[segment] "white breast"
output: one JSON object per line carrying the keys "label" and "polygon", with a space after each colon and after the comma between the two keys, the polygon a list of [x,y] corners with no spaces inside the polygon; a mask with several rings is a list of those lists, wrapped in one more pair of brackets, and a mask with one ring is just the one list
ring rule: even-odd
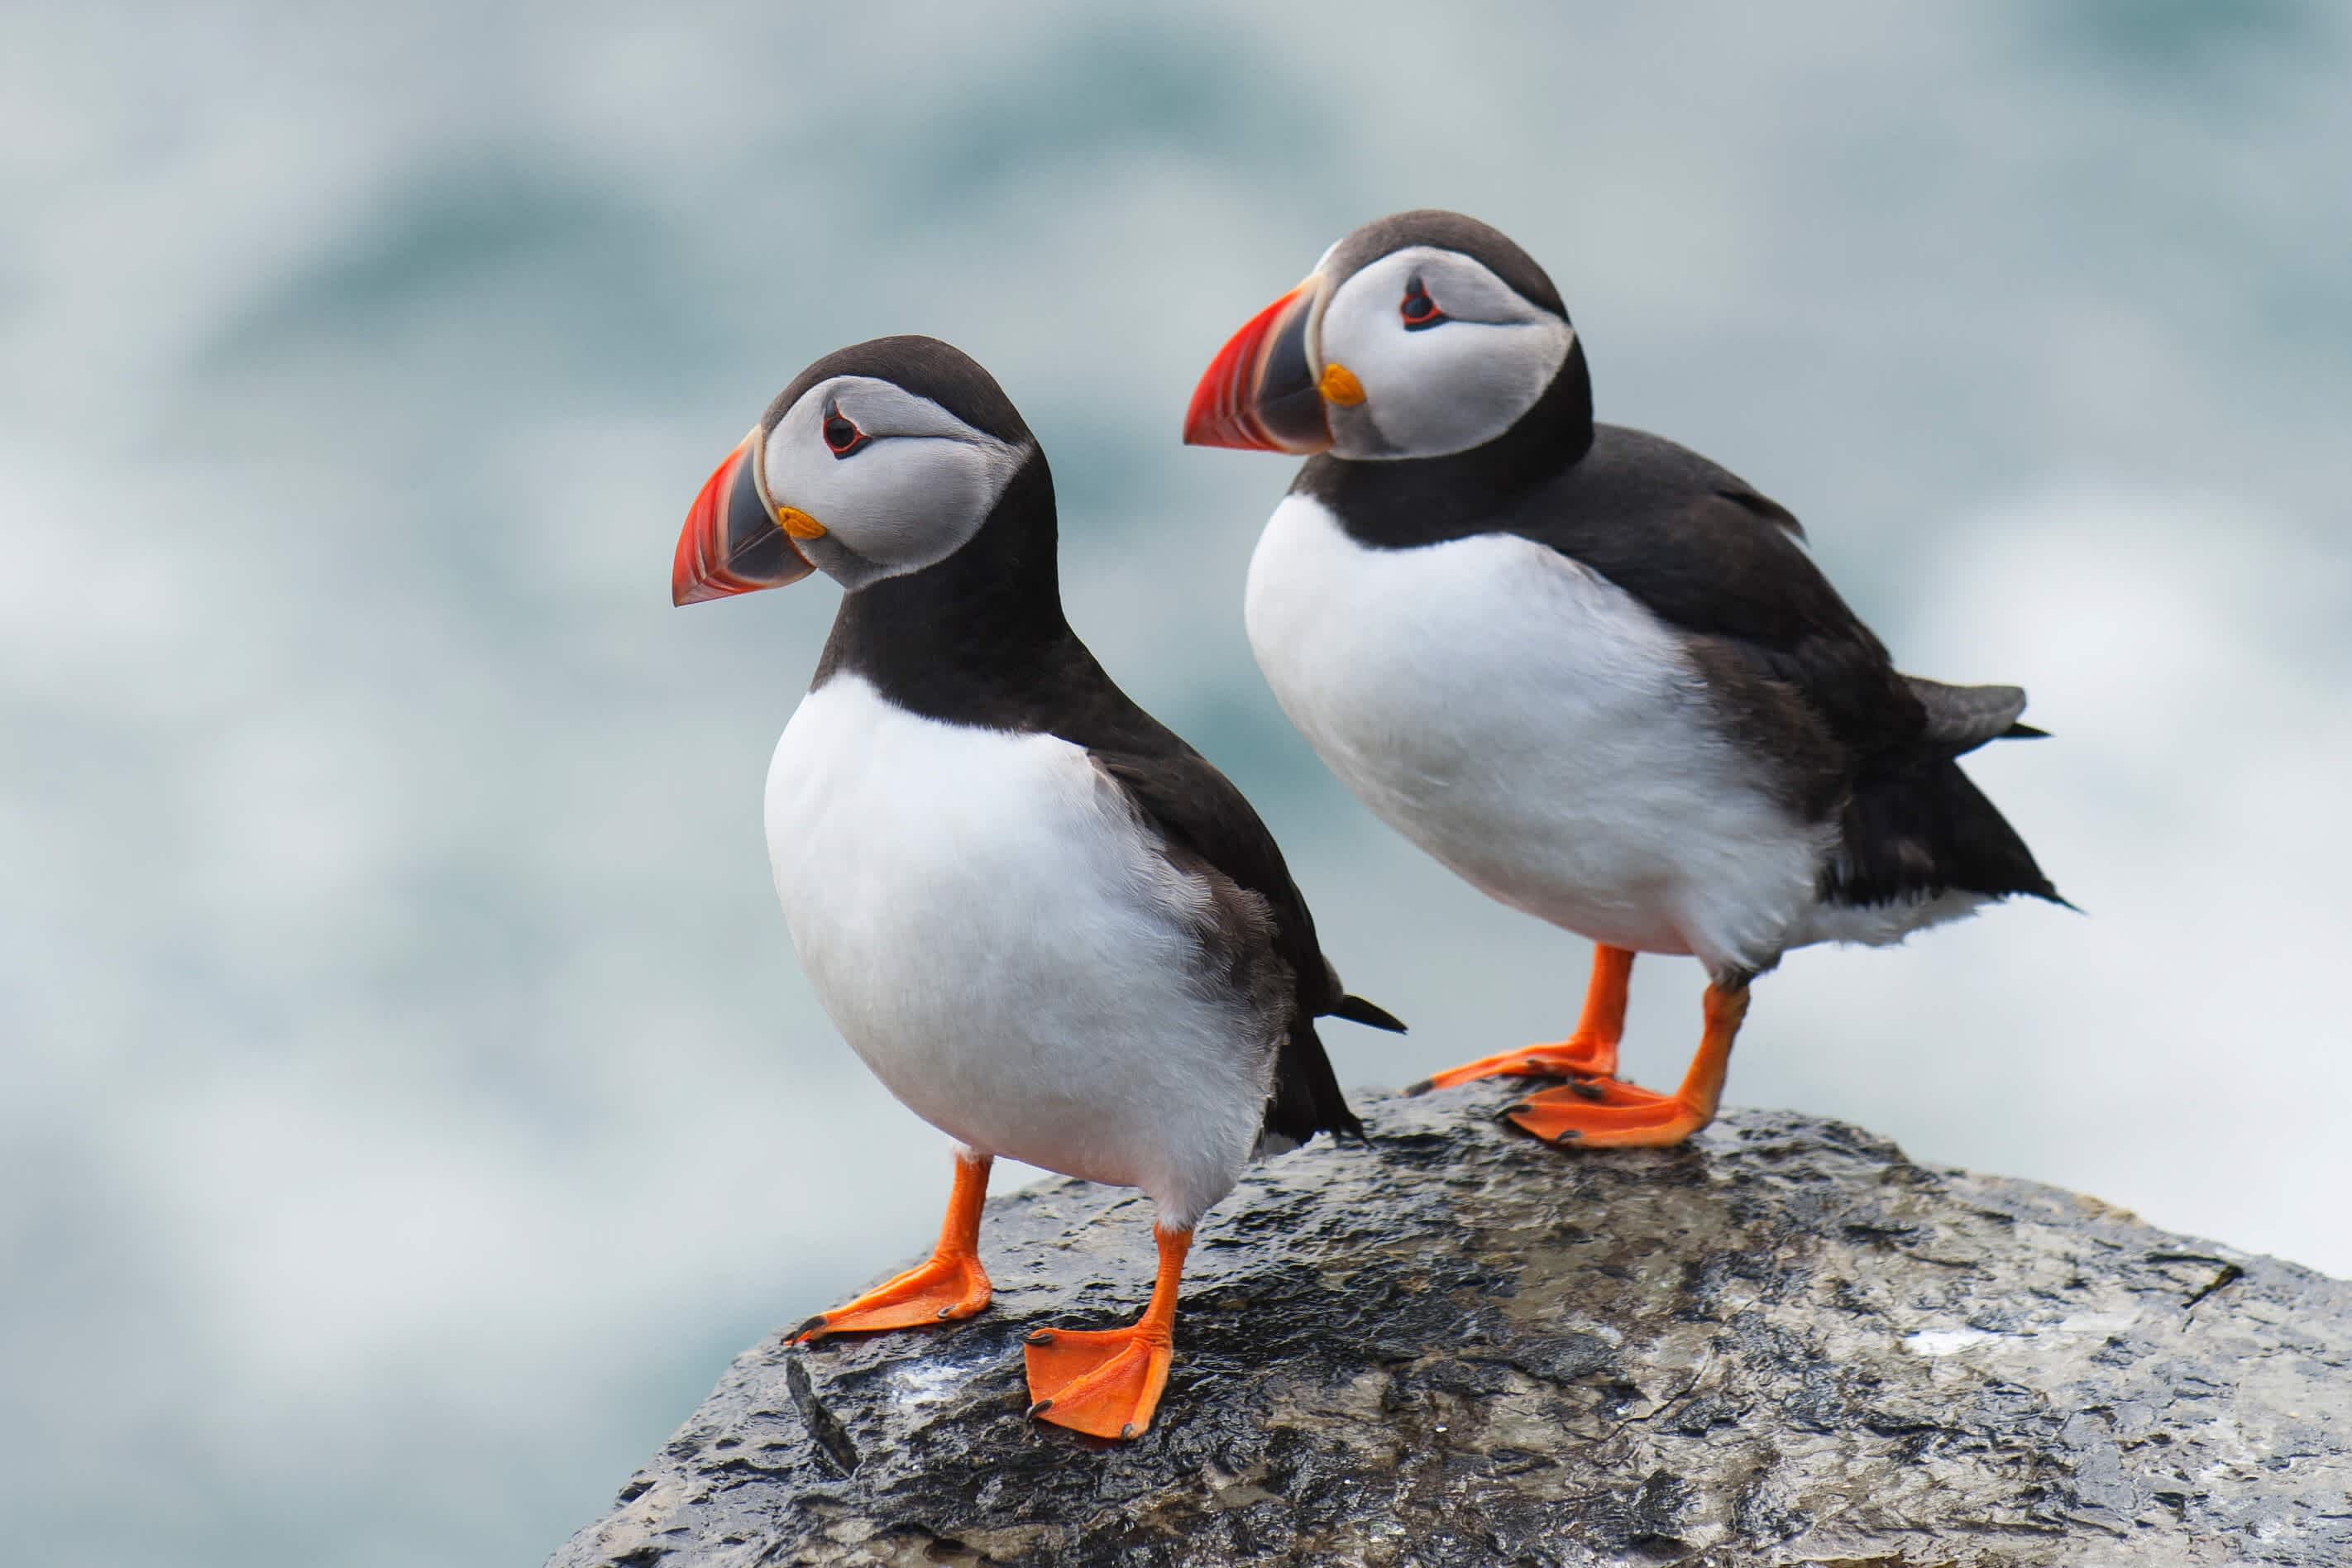
{"label": "white breast", "polygon": [[1595,940],[1640,951],[1696,953],[1715,968],[1768,964],[1812,904],[1823,838],[1758,788],[1734,749],[1715,731],[1675,636],[1628,594],[1559,553],[1512,535],[1484,535],[1407,551],[1373,550],[1354,543],[1319,501],[1294,494],[1276,510],[1251,563],[1245,616],[1252,646],[1279,703],[1331,769],[1381,817],[1493,898]]}
{"label": "white breast", "polygon": [[972,1148],[1100,1182],[1140,1186],[1159,1200],[1164,1222],[1186,1224],[1228,1189],[1258,1137],[1276,1043],[1237,999],[1203,984],[1188,921],[1206,892],[1171,868],[1121,796],[1078,747],[1054,737],[948,725],[896,709],[860,679],[841,675],[804,699],[778,744],[767,784],[766,825],[776,882],[794,944],[820,1002],[866,1063],[909,1109]]}

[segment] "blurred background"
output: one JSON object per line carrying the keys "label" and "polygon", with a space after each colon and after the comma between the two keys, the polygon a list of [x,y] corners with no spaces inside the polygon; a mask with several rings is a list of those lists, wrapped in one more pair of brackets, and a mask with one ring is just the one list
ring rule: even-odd
{"label": "blurred background", "polygon": [[[2352,11],[2311,3],[1692,6],[674,6],[662,12],[436,3],[407,7],[10,7],[0,67],[0,1394],[11,1555],[45,1565],[532,1563],[603,1508],[742,1347],[928,1244],[946,1190],[944,1140],[893,1104],[836,1040],[797,973],[769,883],[758,811],[764,764],[827,629],[830,586],[672,611],[671,545],[696,488],[781,385],[818,353],[885,331],[946,335],[996,371],[1055,461],[1071,617],[1130,692],[1229,770],[1273,824],[1352,984],[1414,1022],[1409,1039],[1328,1028],[1343,1081],[1383,1085],[1568,1026],[1587,948],[1486,901],[1374,823],[1319,767],[1260,685],[1239,624],[1244,565],[1290,465],[1177,445],[1185,396],[1222,338],[1359,221],[1410,205],[1456,205],[1506,228],[1558,279],[1591,353],[1602,415],[1697,447],[1798,511],[1825,567],[1916,671],[2027,685],[2052,742],[1992,749],[1969,764],[2087,915],[2009,907],[1896,952],[1804,951],[1760,987],[1730,1098],[1853,1118],[1921,1158],[2065,1184],[2185,1230],[2352,1274],[2347,798],[2352,236]],[[1696,967],[1653,960],[1636,971],[1632,1074],[1671,1082],[1696,1038]]]}

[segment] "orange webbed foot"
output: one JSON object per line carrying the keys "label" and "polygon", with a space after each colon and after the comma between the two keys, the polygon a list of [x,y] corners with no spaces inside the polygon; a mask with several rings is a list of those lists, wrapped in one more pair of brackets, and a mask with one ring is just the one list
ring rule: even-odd
{"label": "orange webbed foot", "polygon": [[978,1255],[979,1230],[992,1163],[989,1157],[959,1152],[948,1211],[935,1251],[929,1259],[845,1305],[806,1320],[791,1335],[787,1342],[806,1342],[834,1333],[872,1331],[919,1326],[973,1316],[989,1305],[992,1287]]}
{"label": "orange webbed foot", "polygon": [[1144,1324],[1108,1331],[1038,1330],[1024,1343],[1024,1356],[1032,1417],[1099,1437],[1130,1438],[1147,1430],[1160,1400],[1172,1358],[1172,1342],[1164,1331],[1155,1336]]}
{"label": "orange webbed foot", "polygon": [[992,1298],[992,1283],[976,1256],[938,1255],[846,1304],[812,1318],[796,1329],[792,1341],[801,1343],[835,1333],[872,1331],[913,1327],[972,1317],[986,1308]]}
{"label": "orange webbed foot", "polygon": [[1139,1321],[1129,1327],[1106,1331],[1038,1330],[1028,1337],[1024,1350],[1032,1417],[1101,1438],[1131,1438],[1148,1430],[1162,1394],[1172,1358],[1172,1329],[1181,1270],[1191,1242],[1191,1231],[1153,1228],[1160,1259],[1151,1300]]}
{"label": "orange webbed foot", "polygon": [[1582,1078],[1613,1079],[1618,1057],[1616,1041],[1578,1036],[1558,1043],[1537,1045],[1481,1058],[1440,1073],[1409,1087],[1403,1093],[1412,1096],[1493,1077]]}
{"label": "orange webbed foot", "polygon": [[1556,1145],[1580,1147],[1666,1146],[1680,1143],[1715,1120],[1732,1047],[1749,1002],[1745,982],[1729,986],[1711,983],[1705,996],[1702,1042],[1677,1091],[1664,1096],[1615,1079],[1578,1081],[1534,1094],[1505,1112],[1514,1125]]}
{"label": "orange webbed foot", "polygon": [[1405,1089],[1409,1097],[1491,1077],[1538,1077],[1610,1079],[1616,1074],[1633,952],[1601,944],[1595,948],[1591,974],[1578,1026],[1567,1039],[1494,1055],[1444,1071]]}
{"label": "orange webbed foot", "polygon": [[1544,1141],[1563,1146],[1601,1147],[1664,1146],[1682,1142],[1713,1120],[1713,1110],[1688,1103],[1679,1095],[1662,1095],[1615,1080],[1578,1082],[1534,1094],[1504,1112],[1509,1122]]}

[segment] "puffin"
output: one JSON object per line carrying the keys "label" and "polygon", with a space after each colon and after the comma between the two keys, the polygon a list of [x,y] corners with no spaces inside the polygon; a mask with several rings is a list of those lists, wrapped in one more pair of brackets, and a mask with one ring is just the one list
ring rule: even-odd
{"label": "puffin", "polygon": [[957,348],[929,337],[895,335],[837,350],[803,369],[710,476],[690,508],[673,558],[673,602],[680,606],[785,585],[821,571],[845,590],[813,681],[784,728],[766,779],[763,819],[774,881],[806,979],[847,1044],[905,1106],[954,1140],[954,1176],[940,1238],[926,1262],[799,1326],[793,1342],[971,1318],[992,1299],[977,1241],[991,1164],[1000,1155],[1095,1182],[1139,1187],[1155,1204],[1159,1271],[1141,1319],[1114,1331],[1039,1328],[1024,1343],[1030,1416],[1099,1437],[1131,1437],[1149,1428],[1169,1373],[1179,1279],[1194,1226],[1254,1157],[1286,1151],[1321,1133],[1361,1137],[1315,1029],[1323,1016],[1402,1031],[1395,1017],[1343,990],[1274,838],[1239,791],[1196,752],[1126,697],[1069,626],[1059,594],[1054,483],[1041,446],[995,379]]}
{"label": "puffin", "polygon": [[[1412,1093],[1495,1076],[1566,1079],[1509,1108],[1507,1118],[1540,1139],[1574,1147],[1676,1144],[1713,1120],[1753,982],[1791,949],[1824,942],[1885,945],[2017,894],[2065,904],[2017,833],[1957,762],[1989,741],[2038,737],[2018,687],[1942,683],[1904,674],[1811,560],[1793,514],[1707,458],[1658,436],[1595,422],[1586,353],[1552,279],[1522,248],[1492,226],[1448,210],[1414,210],[1369,222],[1332,246],[1304,280],[1244,325],[1215,356],[1190,400],[1183,438],[1193,445],[1308,455],[1255,546],[1244,595],[1247,637],[1276,700],[1326,764],[1376,816],[1488,896],[1595,943],[1579,1021],[1565,1039],[1485,1057],[1413,1086]],[[1693,955],[1706,973],[1700,1043],[1678,1088],[1660,1094],[1618,1079],[1618,1051],[1634,954]]]}

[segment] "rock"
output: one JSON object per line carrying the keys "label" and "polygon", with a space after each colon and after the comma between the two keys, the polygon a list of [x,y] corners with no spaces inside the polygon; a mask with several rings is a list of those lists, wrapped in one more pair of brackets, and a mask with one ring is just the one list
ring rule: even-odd
{"label": "rock", "polygon": [[1186,1279],[1174,1371],[1157,1424],[1136,1443],[1114,1447],[1024,1420],[1020,1340],[1041,1323],[1101,1327],[1133,1318],[1149,1289],[1149,1206],[1132,1193],[1062,1182],[992,1203],[982,1240],[999,1287],[992,1309],[967,1323],[789,1351],[777,1334],[739,1359],[676,1438],[551,1562],[560,1568],[781,1564],[1752,1564],[1934,1565],[2352,1563],[2352,1284],[2158,1231],[2095,1200],[2020,1182],[1916,1166],[1892,1145],[1843,1125],[1774,1112],[1733,1113],[1683,1150],[1576,1153],[1546,1149],[1495,1121],[1508,1085],[1367,1102],[1370,1146],[1318,1144],[1262,1165],[1203,1223]]}

